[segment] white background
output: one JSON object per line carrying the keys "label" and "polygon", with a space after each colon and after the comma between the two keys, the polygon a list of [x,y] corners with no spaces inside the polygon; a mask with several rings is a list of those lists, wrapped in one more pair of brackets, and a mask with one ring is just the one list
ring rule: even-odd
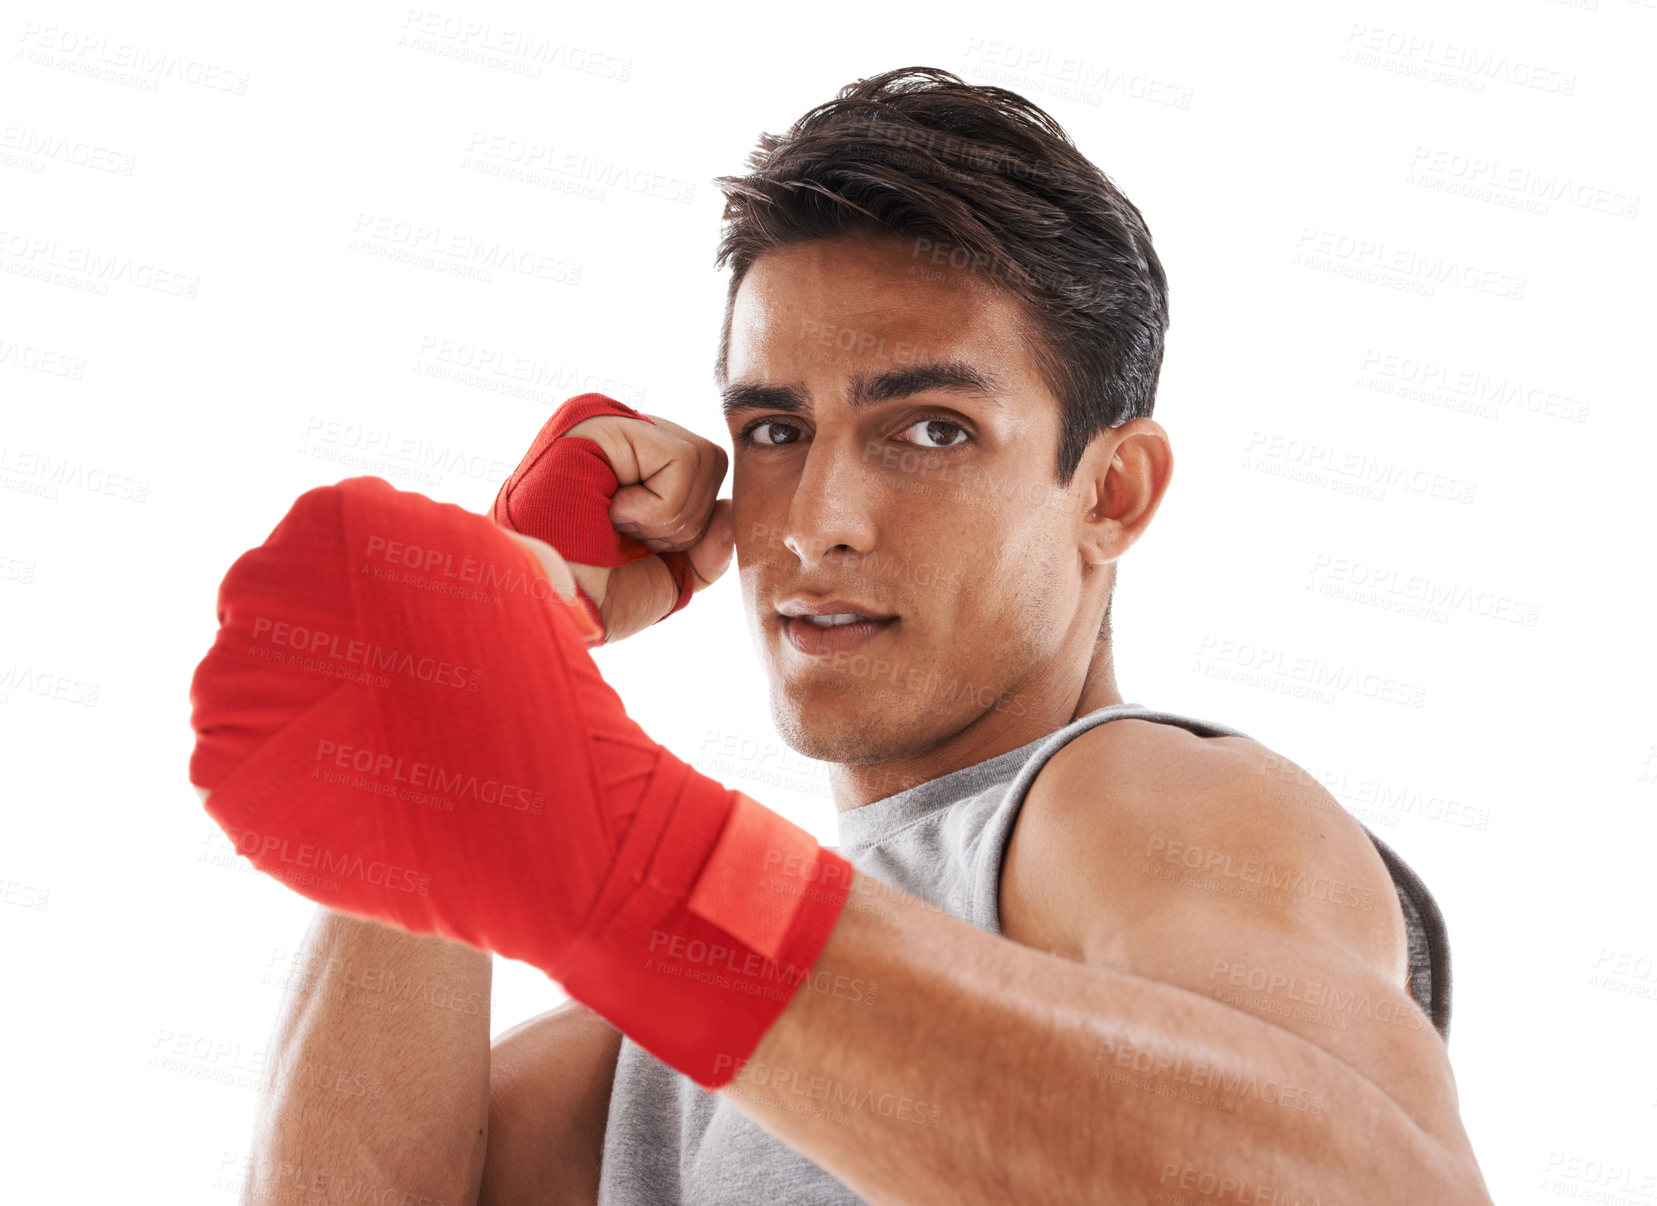
{"label": "white background", "polygon": [[[959,5],[945,21],[902,6],[758,6],[701,14],[495,4],[460,14],[405,6],[6,5],[0,29],[0,675],[0,925],[8,1198],[230,1202],[217,1170],[249,1146],[256,1076],[287,964],[316,906],[238,861],[189,788],[189,676],[213,637],[217,581],[305,489],[364,472],[480,511],[561,398],[596,388],[725,441],[711,381],[725,279],[711,268],[722,201],[710,178],[741,171],[750,147],[858,77],[917,63],[1012,88],[1047,108],[1144,213],[1170,279],[1173,316],[1156,415],[1174,440],[1177,472],[1152,530],[1122,564],[1116,607],[1118,681],[1125,699],[1231,724],[1306,767],[1422,874],[1444,909],[1454,954],[1453,1058],[1465,1122],[1496,1201],[1547,1204],[1657,1175],[1657,946],[1650,889],[1657,783],[1647,466],[1657,434],[1647,353],[1653,327],[1652,1],[1084,6],[1080,23],[1031,6]],[[635,717],[674,750],[834,841],[823,772],[778,745],[733,573],[671,622],[596,656]],[[364,242],[379,221],[513,246],[580,267],[578,284],[499,269],[485,282],[394,260],[399,237]],[[540,972],[496,959],[495,1033],[562,999]],[[502,176],[523,144],[548,153],[533,181]],[[454,373],[468,362],[529,365],[534,379]],[[568,163],[623,180],[584,196]],[[513,30],[555,53],[488,52]],[[1303,695],[1293,665],[1313,665],[1334,684]],[[199,1058],[151,1062],[182,1037]]]}

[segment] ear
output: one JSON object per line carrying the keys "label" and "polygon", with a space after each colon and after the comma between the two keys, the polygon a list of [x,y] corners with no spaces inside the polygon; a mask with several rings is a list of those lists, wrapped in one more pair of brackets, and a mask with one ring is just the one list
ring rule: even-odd
{"label": "ear", "polygon": [[1085,451],[1072,484],[1081,510],[1078,535],[1080,552],[1088,564],[1101,567],[1118,559],[1139,539],[1153,518],[1168,487],[1173,465],[1171,445],[1166,431],[1152,418],[1136,418],[1098,434]]}

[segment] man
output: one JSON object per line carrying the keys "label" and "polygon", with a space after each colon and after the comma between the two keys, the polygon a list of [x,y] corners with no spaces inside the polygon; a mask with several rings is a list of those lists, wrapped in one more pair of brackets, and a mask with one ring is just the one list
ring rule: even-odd
{"label": "man", "polygon": [[[726,1085],[710,1093],[574,1002],[513,1029],[485,1050],[487,1019],[419,1016],[388,1025],[330,999],[293,1010],[277,1048],[295,1061],[368,1061],[406,1090],[381,1116],[289,1082],[261,1120],[267,1151],[321,1166],[367,1168],[387,1188],[496,1202],[1488,1202],[1447,1063],[1448,968],[1441,923],[1420,881],[1299,768],[1233,729],[1125,702],[1114,680],[1108,612],[1117,561],[1147,529],[1171,480],[1170,440],[1151,415],[1166,320],[1166,284],[1140,215],[1039,110],[1001,89],[968,87],[946,72],[909,68],[858,82],[754,153],[750,177],[730,179],[722,262],[734,267],[718,369],[735,470],[729,514],[713,497],[726,466],[707,441],[616,409],[553,434],[592,440],[615,474],[615,528],[663,556],[605,565],[557,555],[512,513],[510,482],[495,518],[523,532],[552,575],[571,574],[611,641],[665,617],[722,571],[732,542],[779,729],[799,752],[831,763],[842,853],[859,874],[809,977]],[[420,971],[487,998],[487,956],[335,918],[313,933],[309,963],[318,979],[352,961]]]}

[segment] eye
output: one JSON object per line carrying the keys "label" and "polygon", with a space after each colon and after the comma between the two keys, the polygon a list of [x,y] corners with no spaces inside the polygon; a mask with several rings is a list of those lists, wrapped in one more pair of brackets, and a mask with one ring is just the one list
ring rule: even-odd
{"label": "eye", "polygon": [[939,417],[931,417],[918,420],[903,430],[910,433],[920,428],[925,441],[938,440],[936,443],[922,442],[921,447],[936,448],[954,447],[967,442],[972,438],[963,425],[950,419]]}
{"label": "eye", "polygon": [[758,421],[742,431],[743,440],[759,447],[771,447],[797,442],[797,439],[779,438],[779,428],[784,433],[792,431],[798,434],[800,430],[797,425],[786,421],[766,419]]}

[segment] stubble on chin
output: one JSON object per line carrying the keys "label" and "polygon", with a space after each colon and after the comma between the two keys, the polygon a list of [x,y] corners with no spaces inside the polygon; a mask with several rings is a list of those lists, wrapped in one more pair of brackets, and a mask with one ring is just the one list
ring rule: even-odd
{"label": "stubble on chin", "polygon": [[902,700],[892,699],[865,684],[820,687],[808,693],[793,695],[785,686],[773,683],[771,698],[773,723],[784,742],[802,756],[836,765],[873,765],[906,755],[913,741],[910,731],[915,718],[903,716]]}

